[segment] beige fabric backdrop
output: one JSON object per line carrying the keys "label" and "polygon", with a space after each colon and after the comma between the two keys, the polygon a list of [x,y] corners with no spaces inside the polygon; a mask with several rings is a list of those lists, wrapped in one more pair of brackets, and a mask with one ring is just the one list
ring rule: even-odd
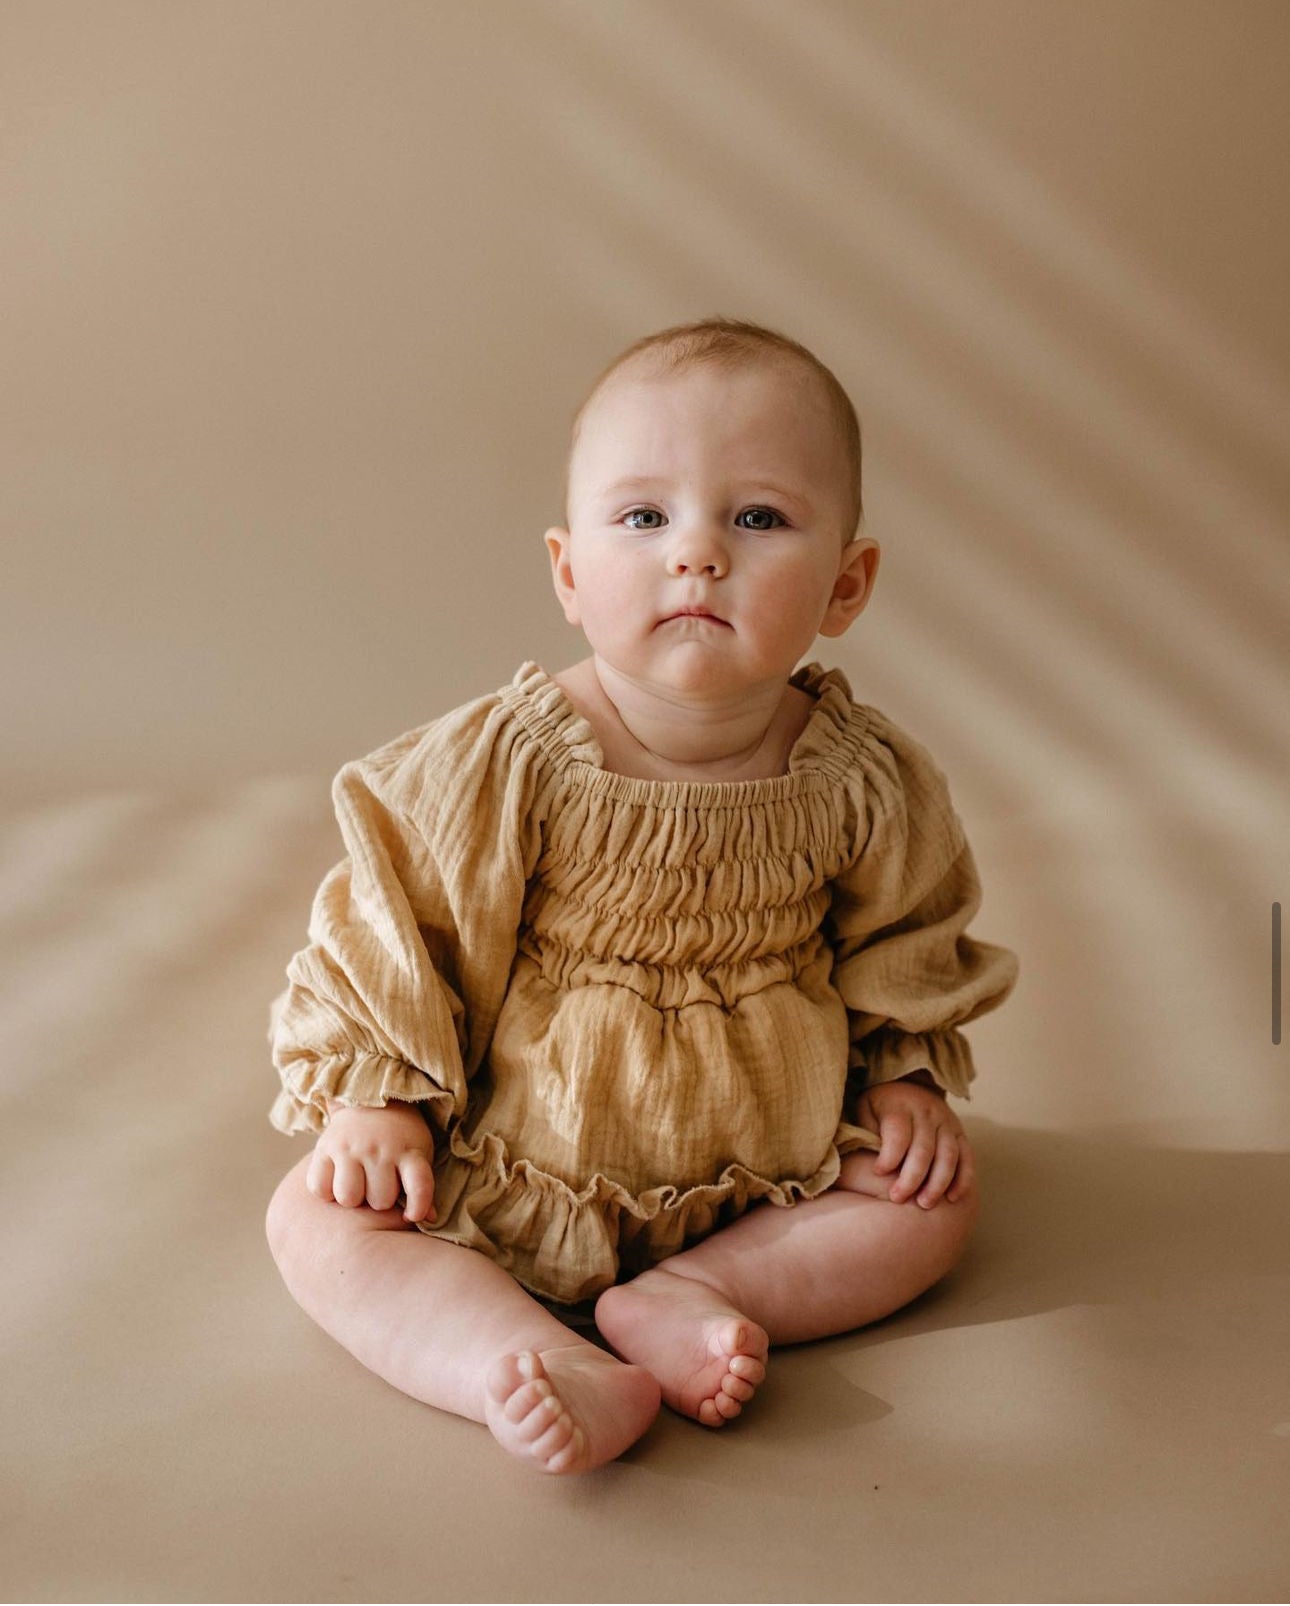
{"label": "beige fabric backdrop", "polygon": [[[13,1592],[33,1598],[1019,1598],[1282,1598],[1289,1582],[1279,1519],[1290,1477],[1285,1238],[1290,1046],[1271,1043],[1270,907],[1290,900],[1289,542],[1290,10],[1281,0],[461,0],[4,0],[0,5],[0,496],[4,581],[4,1240],[20,1275],[3,1372],[12,1396]],[[813,347],[854,394],[866,433],[868,530],[885,548],[876,598],[851,635],[814,653],[931,746],[949,773],[987,882],[980,932],[1021,952],[1023,981],[1009,1008],[972,1029],[982,1077],[970,1120],[997,1189],[969,1275],[877,1333],[784,1357],[779,1395],[719,1443],[672,1422],[589,1491],[534,1491],[465,1425],[424,1416],[355,1371],[285,1303],[258,1236],[264,1197],[295,1151],[268,1130],[263,1013],[335,845],[325,782],[340,761],[504,681],[530,656],[553,672],[581,653],[552,596],[541,532],[558,515],[565,428],[588,380],[630,338],[713,311],[770,322]],[[411,1442],[465,1470],[431,1505],[435,1555],[384,1541]],[[348,1512],[347,1540],[296,1517],[317,1503]],[[511,1515],[489,1528],[479,1489],[501,1490]],[[735,1556],[704,1548],[702,1522],[738,1538]],[[323,1398],[346,1402],[338,1438],[316,1415]],[[981,1539],[1006,1511],[1013,1544]]]}

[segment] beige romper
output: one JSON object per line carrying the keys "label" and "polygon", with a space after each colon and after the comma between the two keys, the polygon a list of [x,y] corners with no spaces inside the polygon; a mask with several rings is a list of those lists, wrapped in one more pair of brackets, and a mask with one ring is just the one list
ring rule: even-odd
{"label": "beige romper", "polygon": [[574,1304],[678,1250],[762,1199],[783,1207],[819,1194],[837,1179],[840,1155],[878,1141],[846,1118],[861,1087],[927,1069],[946,1091],[965,1096],[974,1071],[961,1025],[1001,1002],[1016,980],[1014,956],[964,933],[981,900],[976,870],[942,775],[924,748],[870,707],[854,703],[844,675],[811,662],[789,678],[817,701],[780,777],[730,782],[657,781],[606,772],[593,730],[555,681],[529,660],[508,684],[342,768],[332,791],[347,854],[316,894],[306,947],[289,962],[289,988],[273,1003],[271,1041],[283,1088],[270,1117],[283,1132],[322,1130],[327,1097],[360,1106],[419,1100],[435,1134],[436,1221],[420,1230],[488,1254],[536,1295]]}

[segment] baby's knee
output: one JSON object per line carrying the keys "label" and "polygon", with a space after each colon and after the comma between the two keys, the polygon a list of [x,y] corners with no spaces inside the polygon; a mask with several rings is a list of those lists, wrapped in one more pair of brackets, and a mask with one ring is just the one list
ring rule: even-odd
{"label": "baby's knee", "polygon": [[307,1155],[285,1176],[271,1198],[266,1215],[266,1234],[273,1257],[282,1270],[288,1261],[306,1259],[311,1263],[345,1241],[375,1232],[416,1231],[398,1208],[378,1210],[366,1205],[348,1207],[313,1194],[307,1182],[311,1156]]}
{"label": "baby's knee", "polygon": [[935,1262],[937,1276],[943,1275],[956,1264],[966,1249],[980,1212],[979,1190],[975,1180],[968,1194],[954,1201],[944,1196],[928,1209],[918,1205],[913,1198],[894,1204],[889,1196],[893,1175],[878,1175],[875,1169],[877,1153],[869,1151],[858,1151],[844,1157],[835,1187],[841,1191],[864,1195],[889,1205],[892,1210],[906,1213],[900,1220],[918,1224],[918,1238],[923,1243],[930,1263]]}
{"label": "baby's knee", "polygon": [[963,1256],[976,1225],[980,1210],[979,1195],[975,1184],[965,1196],[952,1201],[944,1197],[925,1214],[939,1235],[944,1257],[944,1274],[954,1267]]}
{"label": "baby's knee", "polygon": [[265,1228],[269,1246],[275,1260],[280,1264],[291,1251],[293,1243],[299,1238],[303,1218],[309,1214],[308,1206],[319,1203],[308,1191],[306,1177],[310,1156],[305,1156],[281,1181],[271,1197],[266,1214]]}

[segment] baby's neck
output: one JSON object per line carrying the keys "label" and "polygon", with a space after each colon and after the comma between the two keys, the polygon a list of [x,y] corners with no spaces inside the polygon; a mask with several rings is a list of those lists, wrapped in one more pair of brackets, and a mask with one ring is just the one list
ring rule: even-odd
{"label": "baby's neck", "polygon": [[646,779],[720,781],[761,779],[786,773],[788,756],[814,706],[813,698],[785,680],[751,688],[736,701],[691,702],[638,685],[593,656],[553,677],[592,726],[609,771]]}

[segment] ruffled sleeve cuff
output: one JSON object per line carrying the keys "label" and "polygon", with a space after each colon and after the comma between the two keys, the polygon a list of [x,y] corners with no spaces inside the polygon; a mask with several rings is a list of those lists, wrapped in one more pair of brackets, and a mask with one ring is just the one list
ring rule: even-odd
{"label": "ruffled sleeve cuff", "polygon": [[442,1129],[454,1111],[454,1096],[434,1082],[427,1074],[397,1058],[371,1054],[357,1056],[303,1057],[280,1069],[284,1087],[269,1112],[272,1125],[285,1134],[322,1132],[326,1124],[328,1100],[352,1107],[384,1107],[390,1100],[423,1104],[425,1114]]}
{"label": "ruffled sleeve cuff", "polygon": [[958,1097],[970,1098],[969,1086],[975,1076],[970,1046],[964,1034],[953,1028],[924,1033],[908,1033],[884,1027],[862,1039],[853,1050],[854,1068],[863,1068],[866,1073],[865,1085],[870,1087],[909,1076],[921,1070],[929,1072],[939,1088]]}

